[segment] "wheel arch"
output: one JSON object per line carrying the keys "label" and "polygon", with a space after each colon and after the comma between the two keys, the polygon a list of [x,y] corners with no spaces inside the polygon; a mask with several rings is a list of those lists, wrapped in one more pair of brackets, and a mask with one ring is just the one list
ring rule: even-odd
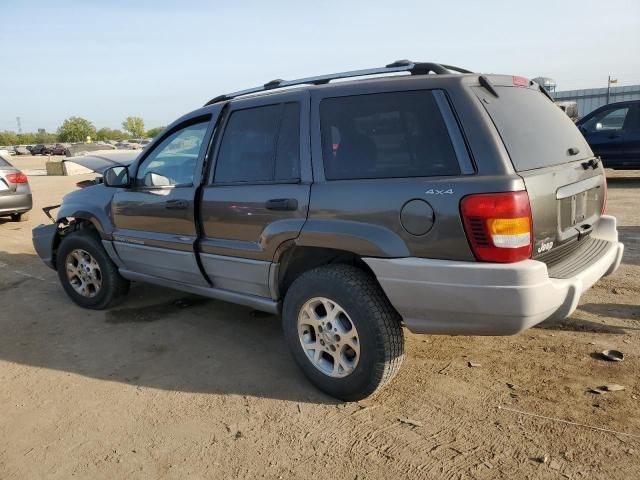
{"label": "wheel arch", "polygon": [[283,298],[291,285],[298,277],[307,271],[324,265],[335,264],[345,264],[352,265],[362,270],[370,276],[377,282],[377,279],[372,269],[363,261],[361,256],[351,251],[338,249],[312,246],[302,246],[291,243],[287,245],[278,252],[277,266],[278,264],[277,273],[273,279],[275,290],[274,294],[278,298]]}
{"label": "wheel arch", "polygon": [[65,227],[59,229],[53,239],[52,250],[52,263],[55,270],[57,270],[57,252],[64,237],[69,234],[74,232],[81,231],[93,236],[101,242],[102,234],[99,228],[100,226],[99,222],[94,221],[90,218],[85,218],[76,216],[74,217],[58,216],[57,223],[62,225]]}

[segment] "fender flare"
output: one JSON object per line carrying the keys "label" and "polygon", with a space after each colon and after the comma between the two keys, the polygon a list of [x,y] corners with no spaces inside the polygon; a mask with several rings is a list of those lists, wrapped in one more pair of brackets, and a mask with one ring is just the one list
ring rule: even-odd
{"label": "fender flare", "polygon": [[94,212],[72,205],[63,205],[58,212],[56,219],[56,224],[67,218],[81,219],[92,223],[98,232],[103,240],[112,240],[113,226],[110,218],[105,214],[97,214]]}
{"label": "fender flare", "polygon": [[[362,257],[396,258],[410,256],[409,250],[405,242],[398,234],[387,228],[362,222],[331,219],[308,219],[295,242],[295,246],[325,247],[330,246],[334,249],[350,252]],[[280,254],[287,249],[278,249]]]}

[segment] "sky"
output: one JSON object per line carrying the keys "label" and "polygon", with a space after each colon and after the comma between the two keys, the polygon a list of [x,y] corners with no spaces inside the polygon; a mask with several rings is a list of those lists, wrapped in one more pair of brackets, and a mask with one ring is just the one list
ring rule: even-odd
{"label": "sky", "polygon": [[275,78],[289,79],[347,70],[382,66],[397,59],[443,62],[479,72],[515,74],[527,77],[548,76],[557,80],[558,90],[605,87],[608,74],[619,80],[618,85],[640,84],[640,0],[596,1],[441,1],[370,0],[362,1],[259,1],[69,0],[0,0],[0,130],[17,130],[16,117],[20,116],[23,131],[55,131],[65,118],[75,115],[89,119],[97,127],[118,128],[126,116],[142,116],[147,128],[165,125],[217,95],[259,85]]}

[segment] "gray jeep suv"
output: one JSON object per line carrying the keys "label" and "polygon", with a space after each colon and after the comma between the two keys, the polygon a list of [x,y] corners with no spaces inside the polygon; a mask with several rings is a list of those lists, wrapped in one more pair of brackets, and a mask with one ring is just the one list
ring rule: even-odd
{"label": "gray jeep suv", "polygon": [[615,218],[605,215],[606,183],[603,168],[576,127],[537,84],[521,77],[477,74],[447,65],[398,61],[382,68],[286,81],[277,79],[260,87],[217,97],[168,126],[130,165],[116,165],[104,171],[104,182],[66,195],[52,224],[33,229],[34,246],[44,261],[56,270],[67,295],[82,307],[100,309],[110,306],[127,292],[130,281],[149,282],[282,315],[284,334],[296,361],[315,386],[338,398],[352,400],[369,396],[394,377],[403,359],[403,325],[415,333],[462,335],[512,335],[550,318],[565,317],[573,313],[583,292],[602,277],[618,269],[624,246],[619,243]]}

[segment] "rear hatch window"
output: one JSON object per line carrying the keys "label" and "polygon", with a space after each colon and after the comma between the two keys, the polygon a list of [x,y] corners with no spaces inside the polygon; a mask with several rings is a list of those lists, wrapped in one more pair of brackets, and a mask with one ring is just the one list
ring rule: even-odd
{"label": "rear hatch window", "polygon": [[[495,86],[499,98],[484,94],[484,90],[478,87],[478,94],[483,100],[483,105],[491,117],[506,147],[516,171],[524,171],[556,165],[592,157],[593,153],[582,135],[568,116],[556,105],[540,92],[531,88]],[[570,149],[577,154],[570,155]]]}

